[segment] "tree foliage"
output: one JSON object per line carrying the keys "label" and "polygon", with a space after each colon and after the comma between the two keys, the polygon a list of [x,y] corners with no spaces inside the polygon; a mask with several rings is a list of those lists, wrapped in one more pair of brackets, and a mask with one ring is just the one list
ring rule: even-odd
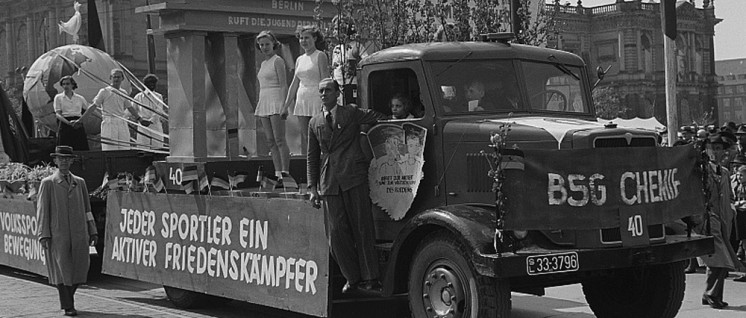
{"label": "tree foliage", "polygon": [[[538,4],[534,6],[531,0],[520,0],[521,5],[516,12],[520,25],[520,29],[517,33],[516,43],[539,46],[554,41],[559,33],[560,23],[556,18],[560,8],[559,0],[553,0],[551,5],[544,5],[544,0],[539,0]],[[530,13],[534,11],[538,11],[535,16]]]}
{"label": "tree foliage", "polygon": [[[511,15],[509,1],[493,0],[316,0],[316,18],[320,20],[322,16],[335,15],[331,24],[323,24],[322,31],[331,39],[330,46],[351,41],[366,43],[380,49],[408,43],[418,43],[436,41],[466,41],[477,40],[480,34],[503,32],[511,31]],[[540,0],[532,8],[532,0],[520,0],[521,7],[516,11],[521,27],[514,42],[533,45],[545,43],[556,35],[557,24],[555,20],[559,6],[559,0],[554,0],[554,6],[547,6]],[[334,12],[324,12],[324,3],[331,3]],[[539,11],[532,16],[530,11]]]}
{"label": "tree foliage", "polygon": [[610,85],[609,86],[599,87],[593,90],[593,98],[596,114],[597,117],[605,119],[612,119],[618,117],[625,118],[630,111],[630,108],[625,105],[622,96],[617,91],[617,87]]}

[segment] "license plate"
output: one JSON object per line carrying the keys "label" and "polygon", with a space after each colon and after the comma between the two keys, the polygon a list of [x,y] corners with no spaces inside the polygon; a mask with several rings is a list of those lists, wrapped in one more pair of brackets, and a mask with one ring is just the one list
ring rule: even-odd
{"label": "license plate", "polygon": [[544,274],[577,271],[579,268],[579,262],[577,252],[569,252],[565,253],[529,256],[526,260],[528,275],[539,275]]}

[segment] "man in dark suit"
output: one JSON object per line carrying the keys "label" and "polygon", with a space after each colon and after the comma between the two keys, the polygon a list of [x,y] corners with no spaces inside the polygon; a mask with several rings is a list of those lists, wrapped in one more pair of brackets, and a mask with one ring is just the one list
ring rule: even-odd
{"label": "man in dark suit", "polygon": [[308,186],[312,201],[317,208],[321,207],[322,197],[326,215],[327,236],[329,236],[332,253],[347,281],[343,289],[344,294],[375,294],[381,291],[376,251],[374,249],[375,237],[367,177],[369,163],[362,150],[359,139],[361,124],[373,124],[387,116],[374,111],[359,109],[351,105],[342,106],[337,104],[337,98],[340,92],[338,84],[331,77],[320,81],[319,88],[324,111],[314,116],[309,123],[307,162]]}

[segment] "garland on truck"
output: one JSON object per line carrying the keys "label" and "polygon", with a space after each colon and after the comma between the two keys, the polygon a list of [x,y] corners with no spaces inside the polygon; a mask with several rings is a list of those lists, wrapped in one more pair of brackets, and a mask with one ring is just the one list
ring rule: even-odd
{"label": "garland on truck", "polygon": [[490,156],[483,151],[482,154],[486,157],[490,167],[488,174],[493,180],[493,185],[492,189],[496,195],[495,205],[496,209],[494,247],[499,256],[502,252],[502,247],[506,237],[503,232],[504,230],[504,216],[508,213],[507,204],[507,199],[503,191],[503,187],[505,182],[505,167],[504,163],[505,155],[505,150],[507,150],[507,138],[511,128],[511,124],[507,123],[503,123],[499,127],[498,131],[492,133],[490,140],[490,147],[495,150]]}

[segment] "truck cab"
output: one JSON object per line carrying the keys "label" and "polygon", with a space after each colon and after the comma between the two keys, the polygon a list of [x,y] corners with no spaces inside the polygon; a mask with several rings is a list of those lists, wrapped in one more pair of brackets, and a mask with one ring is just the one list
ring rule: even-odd
{"label": "truck cab", "polygon": [[[412,123],[427,129],[422,179],[410,208],[401,220],[394,220],[374,204],[377,233],[386,293],[408,292],[413,317],[504,317],[510,314],[510,290],[542,295],[545,287],[583,283],[590,306],[598,316],[674,317],[683,299],[683,260],[711,252],[712,238],[665,234],[665,224],[676,219],[659,220],[645,224],[646,241],[630,248],[617,226],[590,228],[585,227],[553,228],[538,225],[534,228],[506,228],[495,231],[498,215],[491,171],[490,136],[508,125],[506,148],[521,150],[571,150],[600,148],[658,147],[655,131],[617,127],[614,123],[599,123],[596,119],[591,95],[592,85],[584,61],[574,54],[545,48],[500,42],[436,42],[398,46],[377,52],[362,60],[359,66],[357,94],[359,106],[390,114],[390,98],[396,94],[404,94],[412,100],[412,118],[387,120],[392,124]],[[534,262],[549,262],[560,269],[536,273]],[[510,211],[509,213],[542,215],[548,211]],[[565,261],[573,266],[556,265]]]}

